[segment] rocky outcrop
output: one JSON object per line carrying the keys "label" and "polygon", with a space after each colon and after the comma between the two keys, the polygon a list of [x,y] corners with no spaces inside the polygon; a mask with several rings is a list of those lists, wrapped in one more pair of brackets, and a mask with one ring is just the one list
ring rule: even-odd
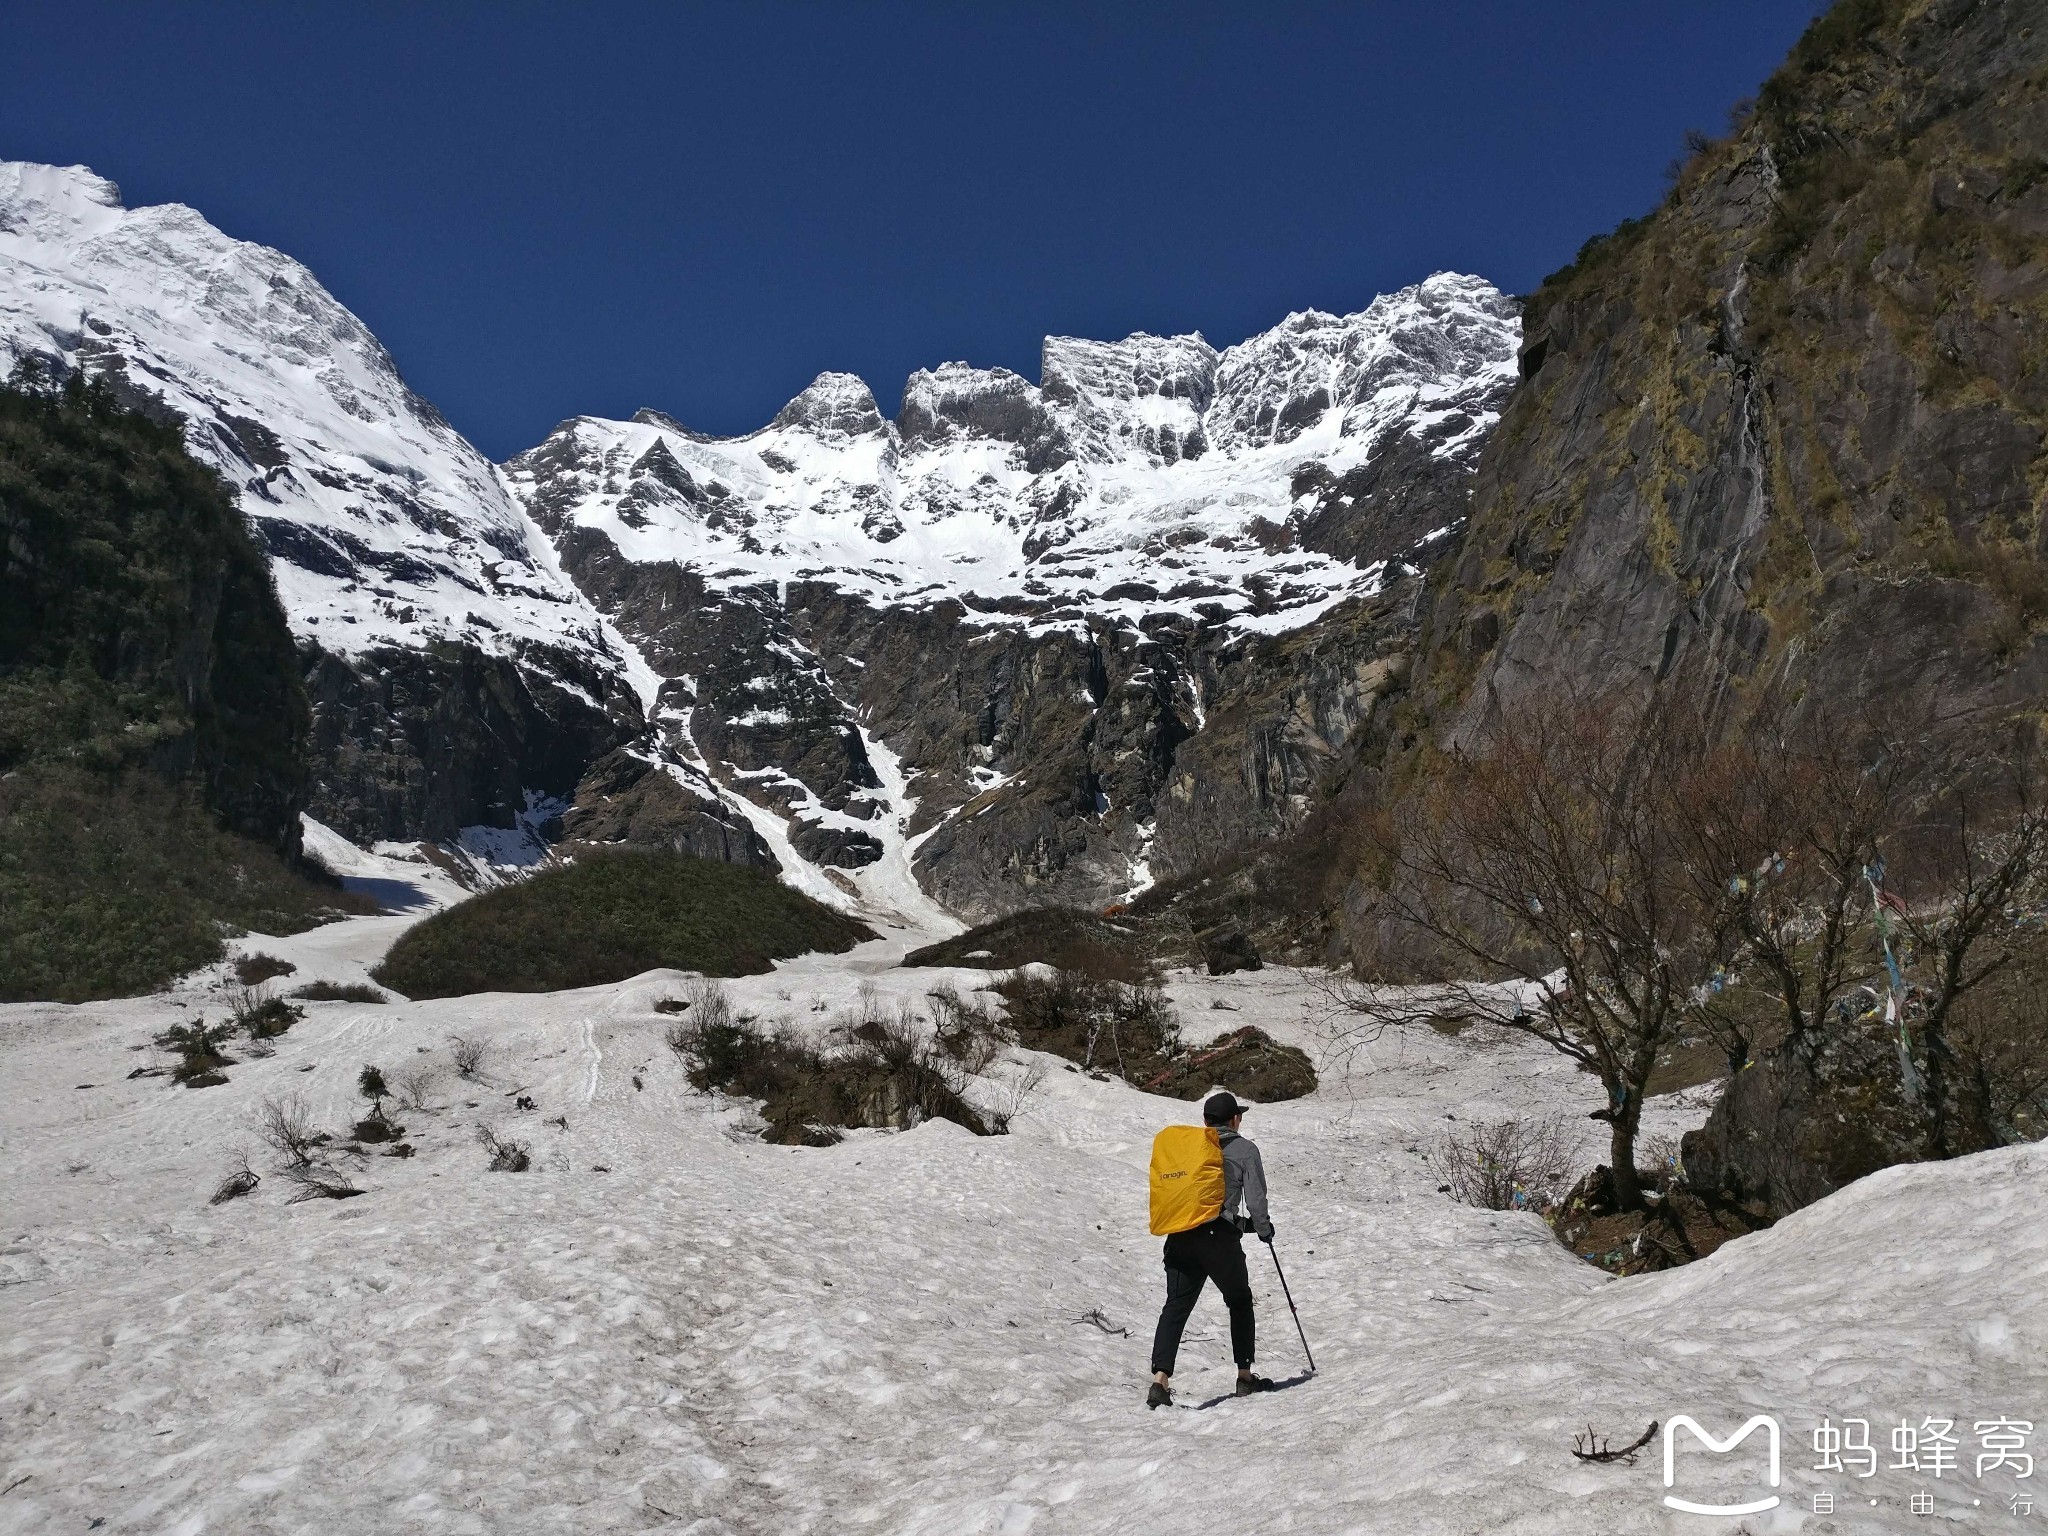
{"label": "rocky outcrop", "polygon": [[792,585],[788,599],[793,631],[824,666],[838,692],[899,755],[920,803],[913,830],[930,832],[917,852],[917,873],[939,900],[976,920],[1034,904],[1100,906],[1155,878],[1185,873],[1298,826],[1321,798],[1348,744],[1401,674],[1412,586],[1347,606],[1314,626],[1275,637],[1247,637],[1220,626],[1162,619],[1135,630],[1102,625],[1039,632],[991,626],[958,604],[924,610],[874,609],[820,584]]}
{"label": "rocky outcrop", "polygon": [[1814,1042],[1778,1048],[1733,1077],[1704,1126],[1684,1136],[1681,1157],[1688,1186],[1705,1196],[1759,1204],[1776,1217],[1815,1202],[1856,1179],[1897,1162],[1923,1160],[1934,1155],[1928,1117],[1904,1098],[1894,1045],[1881,1026],[1835,1029]]}
{"label": "rocky outcrop", "polygon": [[543,819],[535,833],[560,835],[553,821],[595,761],[643,731],[638,708],[617,677],[557,655],[545,666],[525,666],[467,645],[382,650],[343,658],[305,644],[300,657],[312,711],[313,777],[309,812],[357,842],[419,839],[456,840],[471,826],[509,828],[538,810]]}
{"label": "rocky outcrop", "polygon": [[[1519,380],[1481,456],[1465,538],[1433,582],[1413,689],[1368,778],[1367,818],[1426,782],[1433,754],[1474,741],[1506,706],[1704,684],[1723,731],[1741,732],[1759,695],[1971,726],[2038,716],[2048,676],[2048,24],[2027,0],[1845,0],[1820,18],[1725,139],[1698,147],[1658,210],[1589,245],[1526,302]],[[1686,1175],[1699,1187],[1789,1211],[1888,1163],[1988,1146],[1995,1134],[1952,1113],[1945,1134],[1904,1097],[1895,1040],[1834,1021],[1820,1040],[1772,1052],[1733,1078],[1708,1124],[1685,1142]],[[1407,959],[1374,894],[1391,869],[1359,860],[1346,904],[1352,950],[1397,976]]]}
{"label": "rocky outcrop", "polygon": [[689,777],[635,749],[620,747],[597,760],[577,783],[569,808],[561,814],[559,836],[563,845],[623,845],[664,848],[694,857],[777,869],[777,860],[757,833],[732,807],[692,782]]}

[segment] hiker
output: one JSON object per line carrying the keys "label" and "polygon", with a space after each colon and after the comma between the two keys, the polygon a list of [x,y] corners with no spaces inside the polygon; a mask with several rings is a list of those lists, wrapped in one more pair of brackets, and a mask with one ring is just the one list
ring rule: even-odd
{"label": "hiker", "polygon": [[1217,1133],[1222,1159],[1222,1202],[1219,1214],[1200,1225],[1168,1234],[1164,1245],[1167,1297],[1158,1322],[1152,1352],[1153,1381],[1147,1394],[1147,1407],[1171,1406],[1171,1377],[1185,1326],[1206,1280],[1214,1280],[1229,1311],[1232,1347],[1237,1369],[1236,1396],[1271,1390],[1274,1383],[1251,1372],[1255,1351],[1254,1307],[1242,1245],[1242,1233],[1252,1229],[1268,1245],[1273,1239],[1262,1160],[1256,1145],[1239,1133],[1245,1108],[1228,1092],[1218,1092],[1205,1101],[1203,1112],[1206,1127]]}

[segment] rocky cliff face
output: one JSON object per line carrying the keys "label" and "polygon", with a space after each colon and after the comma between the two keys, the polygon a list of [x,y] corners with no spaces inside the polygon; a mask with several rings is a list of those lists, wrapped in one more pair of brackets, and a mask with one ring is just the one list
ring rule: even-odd
{"label": "rocky cliff face", "polygon": [[2048,673],[2041,637],[2043,433],[2048,427],[2048,33],[2038,5],[1991,0],[1841,4],[1816,24],[1734,133],[1691,159],[1662,209],[1588,248],[1529,302],[1520,383],[1481,462],[1469,534],[1430,625],[1428,684],[1439,717],[1467,730],[1503,699],[1537,688],[1648,686],[1680,666],[1699,665],[1738,681],[1780,672],[1849,699],[1915,694],[1963,713],[1992,713],[2038,697]]}
{"label": "rocky cliff face", "polygon": [[307,702],[296,674],[291,637],[262,555],[215,478],[182,451],[176,431],[119,406],[109,390],[75,383],[61,394],[0,390],[0,775],[49,770],[92,784],[87,799],[120,800],[125,776],[145,774],[166,786],[188,787],[219,827],[296,863],[307,790]]}
{"label": "rocky cliff face", "polygon": [[[1412,789],[1438,751],[1472,739],[1508,703],[1656,688],[1676,674],[1706,680],[1731,733],[1767,683],[1792,699],[1971,726],[2038,716],[2048,671],[2048,15],[2032,0],[1844,0],[1820,18],[1724,139],[1698,148],[1658,210],[1589,245],[1527,301],[1519,380],[1481,456],[1463,547],[1435,573],[1415,677],[1352,811],[1363,820]],[[1887,1051],[1845,1026],[1820,1056],[1773,1052],[1739,1077],[1684,1153],[1690,1177],[1790,1209],[1885,1163],[1991,1143],[1931,1140],[1926,1117],[1901,1101],[1899,1070]],[[1397,972],[1405,957],[1373,894],[1385,872],[1355,860],[1347,910],[1354,949]]]}

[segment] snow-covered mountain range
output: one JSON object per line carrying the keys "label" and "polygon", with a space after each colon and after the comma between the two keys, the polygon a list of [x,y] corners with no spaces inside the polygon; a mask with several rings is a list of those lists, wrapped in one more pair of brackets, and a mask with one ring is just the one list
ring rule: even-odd
{"label": "snow-covered mountain range", "polygon": [[1401,436],[1459,464],[1474,456],[1514,375],[1518,329],[1511,303],[1481,279],[1440,274],[1347,317],[1308,312],[1220,353],[1199,336],[1133,336],[1116,343],[1047,338],[1037,387],[1010,371],[951,363],[910,376],[894,423],[883,418],[868,387],[853,375],[824,373],[758,433],[710,439],[652,411],[625,422],[577,417],[506,467],[512,486],[543,527],[560,539],[570,527],[600,530],[629,561],[679,561],[703,572],[711,590],[816,580],[875,604],[962,602],[994,623],[1092,616],[1129,624],[1171,607],[1270,631],[1295,628],[1381,581],[1390,558],[1301,546],[1295,525],[1328,478],[1362,467]]}
{"label": "snow-covered mountain range", "polygon": [[954,362],[911,376],[892,422],[859,378],[825,373],[756,434],[712,439],[649,409],[626,423],[579,416],[499,469],[406,385],[372,334],[289,256],[227,237],[188,207],[123,208],[115,185],[87,170],[0,162],[0,368],[107,374],[128,397],[178,414],[194,452],[224,475],[268,550],[315,696],[318,814],[355,836],[459,837],[502,856],[533,835],[657,842],[766,863],[831,899],[905,911],[931,894],[969,915],[1040,899],[1101,900],[1299,818],[1313,777],[1382,693],[1404,639],[1396,592],[1456,528],[1475,455],[1516,373],[1517,306],[1480,279],[1442,273],[1346,317],[1306,311],[1221,352],[1198,336],[1045,341],[1040,381]]}

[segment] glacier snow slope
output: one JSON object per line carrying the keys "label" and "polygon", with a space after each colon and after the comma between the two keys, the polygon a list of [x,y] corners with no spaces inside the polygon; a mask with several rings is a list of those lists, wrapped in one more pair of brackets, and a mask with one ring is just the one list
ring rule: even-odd
{"label": "glacier snow slope", "polygon": [[[1285,1262],[1322,1374],[1267,1399],[1230,1400],[1225,1319],[1212,1293],[1198,1307],[1177,1380],[1186,1412],[1143,1409],[1147,1341],[1161,1291],[1157,1242],[1143,1231],[1148,1138],[1192,1108],[1051,1066],[1009,1137],[978,1139],[943,1122],[810,1151],[747,1141],[747,1109],[691,1090],[650,1006],[678,982],[665,972],[567,994],[314,1006],[270,1058],[236,1065],[227,1086],[193,1092],[126,1076],[165,1023],[222,1008],[215,974],[146,1000],[0,1008],[0,1175],[8,1192],[0,1322],[0,1532],[68,1532],[844,1533],[1176,1533],[1217,1520],[1249,1533],[1919,1532],[1905,1473],[1846,1488],[1883,1497],[1839,1524],[1801,1513],[1817,1487],[1803,1436],[1824,1415],[2040,1418],[2048,1307],[2048,1146],[1887,1171],[1685,1270],[1619,1282],[1569,1257],[1532,1216],[1479,1213],[1440,1196],[1417,1154],[1447,1119],[1584,1108],[1584,1078],[1530,1043],[1390,1032],[1343,1068],[1314,1022],[1313,988],[1288,971],[1172,983],[1195,1039],[1253,1020],[1319,1053],[1326,1085],[1309,1099],[1255,1109]],[[266,1097],[300,1094],[328,1126],[353,1115],[355,1074],[366,1063],[443,1067],[431,1110],[403,1112],[420,1154],[365,1165],[361,1199],[286,1206],[274,1174],[247,1200],[205,1204]],[[1589,1424],[1618,1441],[1682,1410],[1723,1433],[1758,1411],[1787,1425],[1785,1507],[1745,1524],[1666,1512],[1656,1454],[1608,1467],[1573,1461],[1570,1438]],[[866,988],[911,1001],[948,974],[894,969],[901,938],[730,984],[746,1008],[819,1030]],[[400,921],[368,918],[289,938],[243,940],[338,981],[362,975]],[[1252,1249],[1264,1371],[1289,1381],[1305,1368],[1266,1255]],[[1966,1471],[1929,1484],[1949,1529],[1996,1530],[2009,1484]],[[530,1142],[536,1171],[488,1175],[473,1133],[480,1122]],[[445,1070],[452,1034],[488,1040],[487,1083],[462,1083]],[[1013,1057],[975,1091],[1000,1099],[1029,1064]],[[1696,1122],[1695,1102],[1651,1106],[1654,1130]]]}
{"label": "glacier snow slope", "polygon": [[303,265],[275,250],[230,238],[183,204],[125,209],[115,184],[84,169],[0,161],[0,377],[25,360],[113,375],[131,392],[154,395],[183,418],[188,447],[225,478],[267,549],[293,633],[340,655],[458,640],[523,659],[557,646],[621,668],[620,647],[485,459],[403,381],[386,349]]}

